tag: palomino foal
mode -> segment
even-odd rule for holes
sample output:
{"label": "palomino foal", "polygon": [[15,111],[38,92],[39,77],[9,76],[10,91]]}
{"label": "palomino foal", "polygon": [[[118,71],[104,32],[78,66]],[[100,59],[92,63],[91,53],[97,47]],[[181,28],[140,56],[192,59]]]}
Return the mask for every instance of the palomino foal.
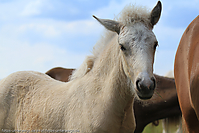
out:
{"label": "palomino foal", "polygon": [[[148,99],[152,97],[155,87],[155,79],[153,75],[153,68],[154,56],[157,44],[157,40],[152,30],[154,25],[158,22],[161,12],[161,4],[159,1],[151,12],[149,12],[143,8],[133,6],[133,5],[128,6],[121,12],[121,16],[117,21],[113,20],[101,19],[95,17],[99,22],[109,30],[104,38],[101,39],[94,47],[93,55],[89,56],[76,72],[72,76],[72,80],[66,83],[55,80],[45,74],[29,71],[17,72],[10,75],[6,78],[0,81],[0,129],[21,130],[36,131],[44,129],[48,129],[55,132],[61,131],[76,130],[82,133],[132,133],[135,129],[135,121],[132,107],[132,103],[136,94],[137,94],[140,99]],[[94,63],[92,69],[88,71],[86,68],[88,67],[90,59],[93,59]]]}

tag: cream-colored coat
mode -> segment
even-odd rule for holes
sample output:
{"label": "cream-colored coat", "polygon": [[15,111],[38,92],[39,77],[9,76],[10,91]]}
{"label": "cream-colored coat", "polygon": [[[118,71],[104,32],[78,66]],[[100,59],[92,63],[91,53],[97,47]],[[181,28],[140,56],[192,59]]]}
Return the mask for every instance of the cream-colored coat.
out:
{"label": "cream-colored coat", "polygon": [[[0,103],[1,121],[1,129],[36,130],[40,129],[67,130],[78,130],[85,133],[94,132],[111,132],[115,133],[120,132],[122,128],[121,124],[125,123],[125,120],[128,120],[129,130],[134,131],[134,120],[132,108],[132,101],[134,96],[129,87],[130,83],[121,68],[123,64],[119,58],[111,65],[112,61],[105,61],[101,59],[99,61],[100,64],[106,63],[111,67],[107,68],[100,67],[93,69],[83,77],[75,79],[67,83],[60,82],[53,79],[44,74],[36,72],[17,72],[0,81],[1,94],[0,101],[5,101]],[[105,51],[104,56],[106,58],[111,58],[114,54]],[[106,69],[111,73],[104,72],[103,74],[101,69]],[[128,116],[124,113],[124,109],[129,112]],[[119,55],[119,48],[118,50],[117,49]]]}
{"label": "cream-colored coat", "polygon": [[[149,81],[153,75],[153,63],[156,44],[157,41],[152,31],[153,25],[155,25],[159,19],[161,10],[161,4],[159,1],[158,3],[151,13],[143,8],[138,8],[130,5],[124,9],[118,22],[113,20],[106,20],[95,18],[109,30],[117,32],[118,34],[108,31],[106,37],[100,40],[94,48],[93,55],[89,56],[78,70],[73,75],[70,82],[65,83],[55,80],[44,74],[36,72],[28,71],[17,72],[10,75],[6,78],[0,81],[0,127],[0,131],[11,130],[28,130],[29,132],[33,131],[46,130],[56,132],[62,130],[66,132],[70,130],[78,131],[82,133],[132,133],[135,128],[135,123],[132,105],[136,92],[136,87],[135,83],[138,78],[144,78],[145,81]],[[126,47],[126,51],[121,50],[121,42]]]}

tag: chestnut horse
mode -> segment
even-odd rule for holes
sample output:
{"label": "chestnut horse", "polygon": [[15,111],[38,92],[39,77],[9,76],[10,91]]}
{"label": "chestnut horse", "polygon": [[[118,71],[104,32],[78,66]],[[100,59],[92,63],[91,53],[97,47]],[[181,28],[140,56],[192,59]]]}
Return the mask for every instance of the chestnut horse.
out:
{"label": "chestnut horse", "polygon": [[183,127],[184,132],[193,133],[199,133],[199,65],[199,16],[198,16],[191,22],[185,31],[183,35],[179,44],[175,58],[174,70],[174,74],[176,85],[177,91],[180,107],[182,111]]}
{"label": "chestnut horse", "polygon": [[[139,133],[143,131],[146,125],[154,121],[168,117],[179,116],[181,115],[181,113],[177,97],[177,95],[175,87],[175,83],[174,78],[169,78],[156,75],[154,75],[156,79],[157,85],[156,91],[162,96],[162,98],[156,95],[153,96],[152,99],[148,100],[145,102],[140,102],[137,100],[135,100],[134,105],[134,110],[136,122],[136,128],[134,132],[135,133]],[[69,69],[58,67],[56,67],[46,72],[46,74],[55,79],[65,82],[67,82],[74,69]]]}

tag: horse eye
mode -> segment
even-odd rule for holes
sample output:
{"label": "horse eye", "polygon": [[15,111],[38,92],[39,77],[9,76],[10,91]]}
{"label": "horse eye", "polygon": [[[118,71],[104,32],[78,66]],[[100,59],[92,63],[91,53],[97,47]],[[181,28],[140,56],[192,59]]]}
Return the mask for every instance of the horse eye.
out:
{"label": "horse eye", "polygon": [[122,51],[126,50],[126,48],[121,44],[119,44]]}
{"label": "horse eye", "polygon": [[158,43],[157,40],[154,44],[154,50],[156,50],[157,45],[158,47]]}

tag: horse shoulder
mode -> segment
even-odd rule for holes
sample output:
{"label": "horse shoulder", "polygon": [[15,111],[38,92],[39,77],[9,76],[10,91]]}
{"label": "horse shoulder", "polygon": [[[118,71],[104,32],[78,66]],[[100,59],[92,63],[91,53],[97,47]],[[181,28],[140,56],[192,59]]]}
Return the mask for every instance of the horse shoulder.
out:
{"label": "horse shoulder", "polygon": [[180,41],[176,54],[175,58],[174,71],[175,80],[177,93],[178,93],[178,97],[181,108],[182,110],[182,108],[186,109],[191,108],[190,100],[187,99],[190,99],[189,84],[189,79],[188,81],[189,76],[188,71],[188,61],[187,57],[188,57],[187,49],[190,44],[187,37],[187,33],[185,31]]}
{"label": "horse shoulder", "polygon": [[[198,48],[196,45],[198,42],[196,41],[198,37],[197,33],[199,32],[199,25],[197,25],[197,24],[199,20],[199,16],[194,20],[192,21],[185,31],[180,41],[176,54],[174,67],[174,71],[176,86],[178,93],[183,93],[190,94],[189,90],[190,86],[190,76],[193,63],[194,60],[199,60],[193,58],[197,58],[197,56],[195,56],[197,53],[195,49]],[[186,92],[182,92],[182,90],[185,91],[183,90],[187,89],[188,93]]]}
{"label": "horse shoulder", "polygon": [[199,102],[198,93],[199,95],[199,78],[199,51],[199,31],[199,15],[197,18],[193,20],[193,21],[188,28],[189,30],[190,31],[185,31],[188,33],[189,37],[189,45],[188,62],[188,71],[189,75],[188,79],[190,82],[190,94],[192,107],[194,108],[197,115],[198,117],[199,115],[199,107],[197,103]]}

